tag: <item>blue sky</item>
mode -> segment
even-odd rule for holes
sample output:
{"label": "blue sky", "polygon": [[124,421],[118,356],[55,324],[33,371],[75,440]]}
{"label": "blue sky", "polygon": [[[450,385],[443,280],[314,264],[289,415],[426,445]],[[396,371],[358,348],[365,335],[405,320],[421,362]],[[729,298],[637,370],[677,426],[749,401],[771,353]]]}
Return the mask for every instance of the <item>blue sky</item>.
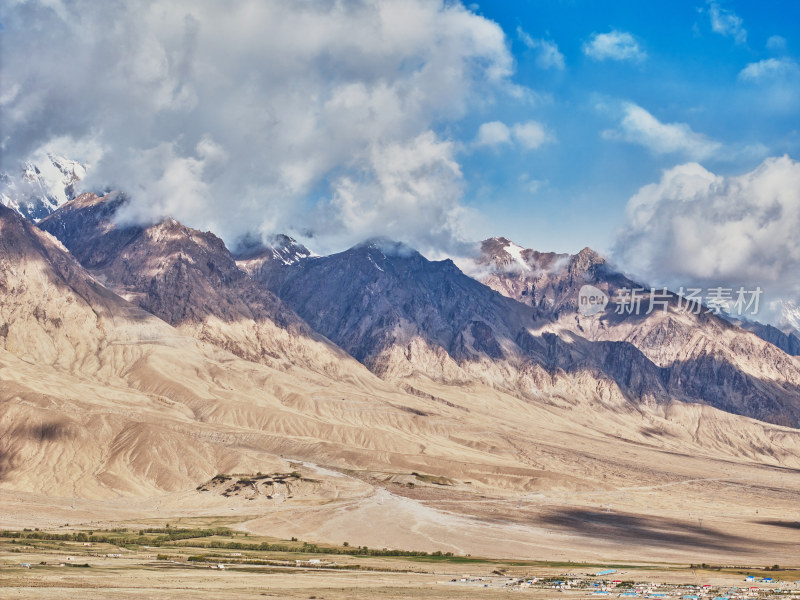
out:
{"label": "blue sky", "polygon": [[[627,201],[640,187],[657,180],[662,170],[694,159],[716,174],[727,175],[750,171],[767,156],[800,156],[800,115],[797,73],[779,74],[774,82],[755,81],[741,74],[749,65],[772,59],[791,65],[800,52],[797,25],[800,21],[800,3],[782,2],[704,2],[550,1],[484,2],[472,9],[503,26],[516,64],[514,80],[543,96],[531,104],[506,98],[483,108],[458,125],[458,136],[467,141],[483,122],[496,120],[511,123],[535,119],[551,131],[555,140],[530,151],[510,143],[471,152],[462,158],[468,186],[468,203],[492,215],[494,230],[528,247],[572,252],[587,244],[607,253],[613,247],[615,230],[624,225],[623,213]],[[618,129],[624,103],[636,104],[662,123],[681,123],[720,147],[705,154],[682,150],[658,152],[640,142],[605,138],[602,132]],[[597,59],[586,53],[586,45],[597,35],[615,31],[631,35],[641,52],[639,57]],[[564,65],[540,62],[541,39],[556,45]],[[713,31],[712,12],[723,22]],[[526,35],[540,44],[532,48],[524,42]],[[531,192],[530,181],[540,182]]]}

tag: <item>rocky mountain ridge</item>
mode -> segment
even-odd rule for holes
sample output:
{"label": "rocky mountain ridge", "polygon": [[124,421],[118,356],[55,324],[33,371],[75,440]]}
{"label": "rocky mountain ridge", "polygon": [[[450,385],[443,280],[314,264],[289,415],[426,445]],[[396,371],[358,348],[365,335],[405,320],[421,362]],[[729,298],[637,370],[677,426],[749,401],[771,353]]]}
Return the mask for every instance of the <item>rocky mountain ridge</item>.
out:
{"label": "rocky mountain ridge", "polygon": [[618,407],[626,402],[662,403],[672,399],[708,403],[724,410],[784,424],[798,423],[800,412],[800,366],[794,358],[706,311],[696,316],[678,306],[678,297],[669,295],[669,311],[642,315],[618,315],[611,309],[596,318],[584,318],[577,312],[579,291],[585,284],[597,285],[612,297],[618,289],[639,286],[608,266],[602,258],[588,248],[573,256],[546,255],[523,249],[516,256],[531,263],[529,269],[519,269],[519,261],[508,255],[484,262],[506,269],[489,274],[483,285],[462,273],[450,260],[431,262],[404,245],[377,239],[344,252],[285,265],[263,256],[256,270],[248,262],[252,276],[280,297],[313,327],[381,376],[392,379],[421,376],[452,383],[477,380],[532,399],[539,394],[562,394],[565,387],[585,397],[605,399]]}
{"label": "rocky mountain ridge", "polygon": [[83,194],[42,221],[39,227],[57,237],[92,274],[124,298],[189,335],[216,345],[248,360],[274,365],[302,364],[308,368],[336,372],[349,361],[347,355],[312,330],[275,296],[256,284],[237,267],[233,258],[221,239],[209,232],[202,232],[185,227],[173,219],[167,219],[152,225],[118,225],[114,218],[128,200],[118,193],[99,198],[93,194]]}
{"label": "rocky mountain ridge", "polygon": [[354,358],[380,378],[412,387],[420,380],[460,386],[480,383],[535,402],[545,398],[563,398],[565,402],[601,402],[613,411],[636,405],[664,405],[674,401],[706,403],[726,411],[785,425],[800,425],[800,366],[796,358],[705,310],[693,315],[673,293],[666,299],[668,310],[642,314],[622,314],[610,308],[598,316],[586,317],[577,311],[579,289],[590,284],[613,298],[620,289],[639,285],[612,269],[601,256],[587,248],[572,257],[523,249],[502,238],[484,241],[478,265],[490,270],[483,283],[464,274],[451,260],[430,261],[404,244],[382,239],[371,240],[340,253],[320,258],[287,236],[273,238],[272,243],[244,245],[235,257],[213,233],[194,231],[169,218],[150,226],[117,224],[116,215],[127,201],[124,195],[95,196],[85,193],[40,222],[41,228],[57,237],[93,276],[129,301],[193,337],[204,340],[248,360],[282,368],[295,364],[331,375],[355,372],[347,361]]}

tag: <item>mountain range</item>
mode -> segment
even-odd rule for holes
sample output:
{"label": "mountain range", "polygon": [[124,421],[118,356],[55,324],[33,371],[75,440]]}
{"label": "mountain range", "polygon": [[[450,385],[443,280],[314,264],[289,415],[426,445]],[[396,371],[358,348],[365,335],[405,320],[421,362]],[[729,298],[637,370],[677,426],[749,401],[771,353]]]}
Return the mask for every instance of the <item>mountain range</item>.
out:
{"label": "mountain range", "polygon": [[[401,242],[374,238],[337,254],[320,257],[286,235],[246,242],[231,252],[220,238],[169,219],[150,224],[128,224],[117,217],[129,199],[119,192],[100,196],[86,192],[38,219],[0,206],[0,484],[16,508],[34,496],[77,497],[92,501],[125,498],[133,519],[149,513],[137,499],[164,501],[174,514],[243,509],[257,526],[331,538],[324,521],[354,528],[363,543],[423,543],[438,550],[454,542],[445,537],[414,536],[393,524],[378,532],[359,524],[367,514],[381,520],[396,511],[419,523],[453,519],[491,541],[510,535],[512,552],[536,555],[523,541],[533,531],[558,530],[540,549],[577,548],[574,514],[610,497],[626,517],[599,544],[613,554],[626,523],[654,517],[673,537],[659,549],[653,530],[639,541],[661,557],[688,550],[725,555],[731,529],[752,520],[751,507],[765,499],[772,504],[754,527],[753,547],[778,556],[788,548],[768,521],[791,505],[800,481],[800,365],[796,337],[768,327],[752,332],[706,310],[688,310],[673,293],[664,297],[664,310],[629,315],[609,309],[587,317],[578,310],[579,293],[587,285],[613,298],[620,290],[640,287],[588,247],[575,255],[536,252],[499,237],[484,241],[461,269],[451,260],[432,261]],[[197,491],[215,474],[302,468],[314,482],[276,508],[274,498],[243,503]],[[687,535],[688,518],[675,503],[694,480],[716,489],[735,484],[739,495],[719,501],[727,516],[714,527]],[[688,513],[709,514],[704,494],[698,494]],[[652,490],[667,484],[678,486],[653,499]],[[740,487],[740,476],[764,482]],[[553,494],[576,493],[570,501]]]}
{"label": "mountain range", "polygon": [[287,303],[316,330],[329,338],[381,377],[410,377],[419,375],[450,383],[476,380],[524,397],[538,397],[543,390],[551,393],[566,380],[581,389],[575,380],[589,372],[594,380],[584,393],[590,396],[602,387],[605,396],[634,403],[664,403],[673,399],[706,403],[729,412],[796,427],[800,420],[800,370],[795,359],[779,348],[704,310],[699,314],[679,309],[677,296],[671,294],[669,310],[643,314],[619,315],[609,309],[601,319],[582,317],[576,308],[581,287],[592,284],[612,297],[619,289],[642,287],[609,267],[604,259],[588,248],[575,255],[554,255],[519,249],[525,269],[504,250],[512,244],[503,238],[484,241],[476,265],[491,267],[481,282],[462,273],[451,260],[432,262],[408,247],[385,240],[370,241],[333,256],[312,258],[301,252],[289,263],[278,258],[271,247],[238,262],[244,270]]}

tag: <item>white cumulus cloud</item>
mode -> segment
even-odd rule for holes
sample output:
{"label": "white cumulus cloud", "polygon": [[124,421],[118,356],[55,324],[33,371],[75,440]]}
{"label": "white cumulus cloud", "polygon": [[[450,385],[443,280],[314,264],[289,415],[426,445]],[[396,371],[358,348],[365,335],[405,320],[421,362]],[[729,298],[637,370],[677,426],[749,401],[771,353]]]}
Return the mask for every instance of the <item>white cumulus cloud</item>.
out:
{"label": "white cumulus cloud", "polygon": [[460,203],[462,191],[462,174],[459,164],[454,160],[454,143],[440,140],[431,132],[426,132],[405,143],[378,144],[369,149],[363,161],[370,167],[360,175],[346,174],[332,182],[333,196],[320,216],[320,227],[340,244],[349,245],[374,236],[383,236],[404,241],[408,240],[425,253],[441,248],[441,239],[449,240],[454,249],[463,238],[463,219],[468,211]]}
{"label": "white cumulus cloud", "polygon": [[782,78],[786,77],[791,78],[796,78],[800,73],[800,66],[793,60],[789,58],[771,58],[748,64],[739,74],[739,79],[758,82],[768,79]]}
{"label": "white cumulus cloud", "polygon": [[512,131],[515,140],[523,147],[527,149],[535,149],[546,143],[554,140],[554,136],[540,123],[536,121],[528,121],[523,123],[518,123],[513,126]]}
{"label": "white cumulus cloud", "polygon": [[696,163],[687,163],[665,171],[659,181],[643,187],[628,201],[626,225],[618,235],[615,252],[616,258],[628,270],[653,283],[669,285],[675,289],[681,285],[762,287],[767,300],[800,300],[800,238],[797,234],[800,229],[800,163],[784,156],[768,158],[751,172],[727,177],[714,174]]}
{"label": "white cumulus cloud", "polygon": [[750,101],[771,110],[776,113],[795,114],[800,103],[800,65],[793,59],[788,57],[766,59],[746,65],[740,72],[738,77],[740,82],[746,86],[745,91],[750,97]]}
{"label": "white cumulus cloud", "polygon": [[511,139],[511,132],[508,126],[504,123],[500,121],[484,122],[479,128],[478,133],[474,142],[475,146],[484,146],[495,147],[510,143]]}
{"label": "white cumulus cloud", "polygon": [[708,9],[712,31],[721,35],[732,38],[738,44],[742,44],[746,42],[747,38],[747,32],[743,25],[743,20],[733,12],[720,6],[719,2],[710,1]]}
{"label": "white cumulus cloud", "polygon": [[770,50],[777,51],[781,51],[786,49],[787,43],[786,39],[779,35],[773,35],[768,38],[766,44],[766,48]]}
{"label": "white cumulus cloud", "polygon": [[618,129],[604,131],[603,136],[608,139],[619,139],[644,146],[655,154],[664,154],[679,153],[695,159],[703,159],[711,156],[721,148],[722,144],[692,130],[690,126],[684,123],[663,123],[643,108],[633,103],[623,103],[622,114]]}
{"label": "white cumulus cloud", "polygon": [[[132,195],[132,217],[155,219],[168,214],[192,226],[217,231],[230,243],[249,229],[297,231],[307,222],[318,222],[317,236],[324,236],[325,223],[317,216],[340,210],[336,223],[357,238],[379,220],[376,211],[387,211],[385,222],[398,224],[393,230],[407,238],[458,230],[458,224],[441,220],[458,218],[458,168],[447,141],[436,134],[498,94],[525,96],[526,90],[510,80],[514,64],[501,27],[449,0],[372,0],[295,2],[242,0],[232,3],[198,0],[108,2],[31,0],[1,4],[3,75],[0,82],[2,119],[0,170],[9,171],[44,147],[79,160],[79,147],[103,148],[104,152],[94,163],[86,185],[97,187],[114,186]],[[376,191],[402,198],[409,215],[400,220]],[[414,180],[405,185],[393,179],[390,173],[406,173]],[[362,218],[347,208],[353,205],[363,210]],[[391,161],[392,167],[381,165],[378,156]]]}
{"label": "white cumulus cloud", "polygon": [[608,60],[642,62],[647,56],[631,33],[615,30],[606,33],[594,34],[583,46],[584,54],[597,61]]}
{"label": "white cumulus cloud", "polygon": [[529,48],[536,52],[536,65],[543,69],[552,69],[563,70],[565,67],[565,60],[564,56],[560,51],[557,44],[553,40],[540,39],[534,38],[519,26],[517,29],[518,38]]}
{"label": "white cumulus cloud", "polygon": [[496,148],[513,142],[525,150],[537,149],[544,144],[555,140],[555,136],[542,124],[534,120],[517,123],[510,127],[501,121],[494,121],[485,123],[480,126],[473,144],[476,147],[487,147]]}

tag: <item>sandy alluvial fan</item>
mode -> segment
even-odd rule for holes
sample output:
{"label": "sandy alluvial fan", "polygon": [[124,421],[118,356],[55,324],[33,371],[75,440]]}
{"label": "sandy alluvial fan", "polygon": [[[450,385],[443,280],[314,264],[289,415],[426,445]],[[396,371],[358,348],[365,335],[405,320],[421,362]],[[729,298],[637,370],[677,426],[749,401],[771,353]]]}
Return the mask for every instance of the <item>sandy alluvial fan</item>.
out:
{"label": "sandy alluvial fan", "polygon": [[[797,507],[800,473],[800,360],[776,345],[715,316],[681,313],[674,301],[667,313],[587,318],[576,313],[577,290],[587,282],[610,293],[631,283],[588,249],[574,256],[545,254],[519,248],[502,239],[486,240],[475,262],[476,278],[465,275],[452,261],[431,262],[412,249],[387,240],[373,240],[332,256],[318,257],[284,235],[271,246],[251,245],[235,257],[213,233],[195,231],[171,219],[148,226],[124,226],[114,220],[126,197],[84,194],[60,207],[37,226],[0,205],[0,487],[5,505],[0,525],[11,526],[140,519],[161,516],[238,514],[245,530],[325,541],[532,558],[650,556],[655,558],[781,556],[798,551],[781,519]],[[217,474],[273,473],[268,483],[226,484]]]}

